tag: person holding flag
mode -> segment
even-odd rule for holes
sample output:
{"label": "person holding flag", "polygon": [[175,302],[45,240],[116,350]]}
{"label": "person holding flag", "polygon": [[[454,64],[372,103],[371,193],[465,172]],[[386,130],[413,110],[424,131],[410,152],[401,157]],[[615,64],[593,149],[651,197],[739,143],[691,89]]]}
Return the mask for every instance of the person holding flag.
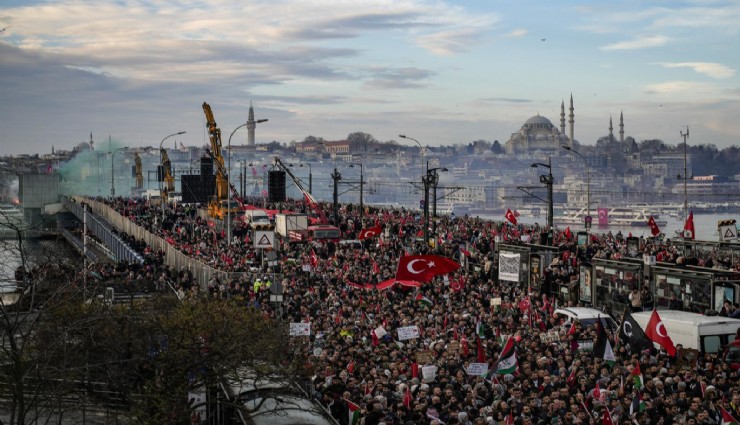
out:
{"label": "person holding flag", "polygon": [[645,331],[646,336],[652,341],[662,346],[671,357],[675,357],[676,353],[676,349],[657,311],[658,310],[653,310],[652,314]]}

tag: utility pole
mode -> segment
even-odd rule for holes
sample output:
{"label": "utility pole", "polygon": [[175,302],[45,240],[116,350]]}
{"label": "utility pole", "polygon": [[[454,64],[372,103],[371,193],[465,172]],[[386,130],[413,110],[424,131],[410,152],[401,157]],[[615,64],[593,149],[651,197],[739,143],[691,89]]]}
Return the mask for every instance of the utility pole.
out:
{"label": "utility pole", "polygon": [[341,175],[335,166],[334,171],[331,175],[331,177],[333,180],[333,211],[334,217],[333,224],[337,227],[339,222],[338,213],[338,196],[339,198],[338,189],[338,184],[341,179]]}

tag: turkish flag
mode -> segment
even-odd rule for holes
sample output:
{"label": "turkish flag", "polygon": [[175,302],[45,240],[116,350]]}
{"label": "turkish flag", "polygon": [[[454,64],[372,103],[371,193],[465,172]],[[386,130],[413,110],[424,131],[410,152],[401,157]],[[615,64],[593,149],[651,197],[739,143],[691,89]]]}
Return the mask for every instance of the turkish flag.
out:
{"label": "turkish flag", "polygon": [[665,327],[657,311],[658,310],[653,310],[650,320],[645,330],[645,334],[649,339],[663,347],[669,355],[673,357],[676,353],[676,349],[671,339],[668,335]]}
{"label": "turkish flag", "polygon": [[695,237],[695,230],[693,218],[693,211],[689,214],[688,218],[685,223],[684,228],[684,239],[689,239],[693,240]]}
{"label": "turkish flag", "polygon": [[310,263],[313,268],[315,268],[318,264],[318,259],[316,254],[313,249],[312,249],[310,253]]}
{"label": "turkish flag", "polygon": [[531,303],[529,297],[525,297],[519,302],[518,306],[521,312],[524,313],[531,309]]}
{"label": "turkish flag", "polygon": [[407,280],[419,282],[425,282],[430,281],[433,277],[446,274],[455,271],[461,267],[458,263],[448,258],[435,255],[407,255],[400,258],[396,276],[396,280]]}
{"label": "turkish flag", "polygon": [[375,237],[379,236],[382,231],[382,226],[376,226],[371,228],[363,229],[361,230],[358,237],[359,240],[363,240],[367,238]]}
{"label": "turkish flag", "polygon": [[648,221],[648,226],[650,227],[652,235],[656,237],[659,233],[660,235],[660,230],[653,217],[651,215]]}
{"label": "turkish flag", "polygon": [[569,240],[572,236],[572,233],[569,227],[568,225],[564,233],[565,238]]}
{"label": "turkish flag", "polygon": [[509,209],[507,209],[505,216],[506,219],[513,224],[516,225],[518,221],[514,213]]}
{"label": "turkish flag", "polygon": [[614,425],[614,423],[611,417],[611,414],[609,410],[608,409],[604,409],[604,412],[602,420],[602,425]]}

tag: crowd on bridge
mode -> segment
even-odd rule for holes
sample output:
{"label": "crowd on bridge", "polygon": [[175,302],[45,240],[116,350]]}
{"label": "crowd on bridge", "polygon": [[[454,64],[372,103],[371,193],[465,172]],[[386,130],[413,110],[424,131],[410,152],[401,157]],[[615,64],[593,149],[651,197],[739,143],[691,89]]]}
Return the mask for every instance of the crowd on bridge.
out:
{"label": "crowd on bridge", "polygon": [[[257,261],[246,230],[237,223],[231,240],[212,220],[198,216],[194,206],[167,206],[163,217],[161,209],[142,200],[122,198],[97,199],[194,258],[224,271],[239,272],[233,279],[210,281],[207,288],[198,288],[189,272],[164,265],[160,254],[142,245],[148,264],[136,270],[110,271],[136,279],[154,278],[164,291],[170,287],[180,295],[244,299],[245,305],[285,321],[310,323],[310,336],[293,336],[308,357],[317,394],[340,424],[602,424],[606,415],[616,424],[723,424],[723,410],[735,418],[740,417],[740,388],[738,374],[716,354],[701,356],[688,365],[683,357],[654,348],[636,352],[610,334],[616,362],[612,365],[577,343],[596,340],[596,326],[570,328],[552,312],[558,307],[578,305],[577,297],[563,297],[499,279],[493,250],[497,239],[516,245],[538,240],[543,228],[473,217],[441,217],[436,224],[436,239],[430,247],[421,240],[423,221],[416,210],[367,208],[361,214],[356,206],[342,205],[339,225],[344,239],[356,239],[363,228],[382,225],[382,236],[361,240],[362,249],[340,244],[281,244],[278,274]],[[628,256],[626,238],[611,234],[592,234],[587,249],[578,249],[570,229],[556,232],[553,238],[559,250],[554,261],[546,266],[539,289],[557,280],[571,282],[577,275],[580,263],[594,258],[617,259]],[[402,256],[422,254],[451,258],[463,265],[458,270],[419,286],[394,285],[380,290],[378,284],[393,279]],[[664,262],[690,262],[740,271],[740,266],[710,252],[705,258],[683,258],[678,248],[665,238],[642,238],[642,252],[658,256]],[[468,374],[470,363],[485,363],[494,371],[506,340],[514,339],[518,366],[513,373]],[[269,282],[281,281],[285,300],[280,308],[269,302]],[[276,204],[263,203],[262,207],[279,210],[306,211],[301,201]],[[419,337],[400,339],[397,328],[416,326]],[[635,369],[641,371],[642,381],[633,379]],[[729,305],[725,314],[732,315],[737,306]]]}

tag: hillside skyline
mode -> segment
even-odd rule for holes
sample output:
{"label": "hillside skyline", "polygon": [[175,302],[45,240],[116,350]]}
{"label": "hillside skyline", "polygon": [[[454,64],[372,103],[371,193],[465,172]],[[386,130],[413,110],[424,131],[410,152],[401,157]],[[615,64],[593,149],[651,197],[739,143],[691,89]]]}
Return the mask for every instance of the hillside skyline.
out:
{"label": "hillside skyline", "polygon": [[[358,1],[324,0],[316,2],[274,1],[225,2],[216,0],[145,2],[134,0],[103,0],[94,4],[70,0],[9,0],[0,5],[0,66],[0,143],[8,154],[47,152],[51,146],[73,146],[94,134],[96,139],[111,137],[131,147],[156,146],[168,134],[187,131],[174,140],[190,146],[208,143],[201,103],[210,103],[225,144],[232,131],[246,121],[250,104],[254,105],[256,119],[270,119],[256,127],[256,143],[299,141],[310,135],[338,141],[355,131],[367,132],[380,140],[411,144],[397,137],[404,133],[431,147],[483,140],[504,142],[529,118],[538,114],[558,125],[561,102],[574,98],[576,141],[589,146],[608,133],[609,122],[624,112],[625,134],[639,140],[658,139],[673,145],[683,142],[679,133],[690,127],[689,145],[715,144],[720,150],[740,141],[740,123],[735,116],[740,104],[739,3],[720,0],[688,0],[675,2],[599,1],[493,3],[484,1]],[[235,133],[232,144],[246,144],[246,130]]]}

